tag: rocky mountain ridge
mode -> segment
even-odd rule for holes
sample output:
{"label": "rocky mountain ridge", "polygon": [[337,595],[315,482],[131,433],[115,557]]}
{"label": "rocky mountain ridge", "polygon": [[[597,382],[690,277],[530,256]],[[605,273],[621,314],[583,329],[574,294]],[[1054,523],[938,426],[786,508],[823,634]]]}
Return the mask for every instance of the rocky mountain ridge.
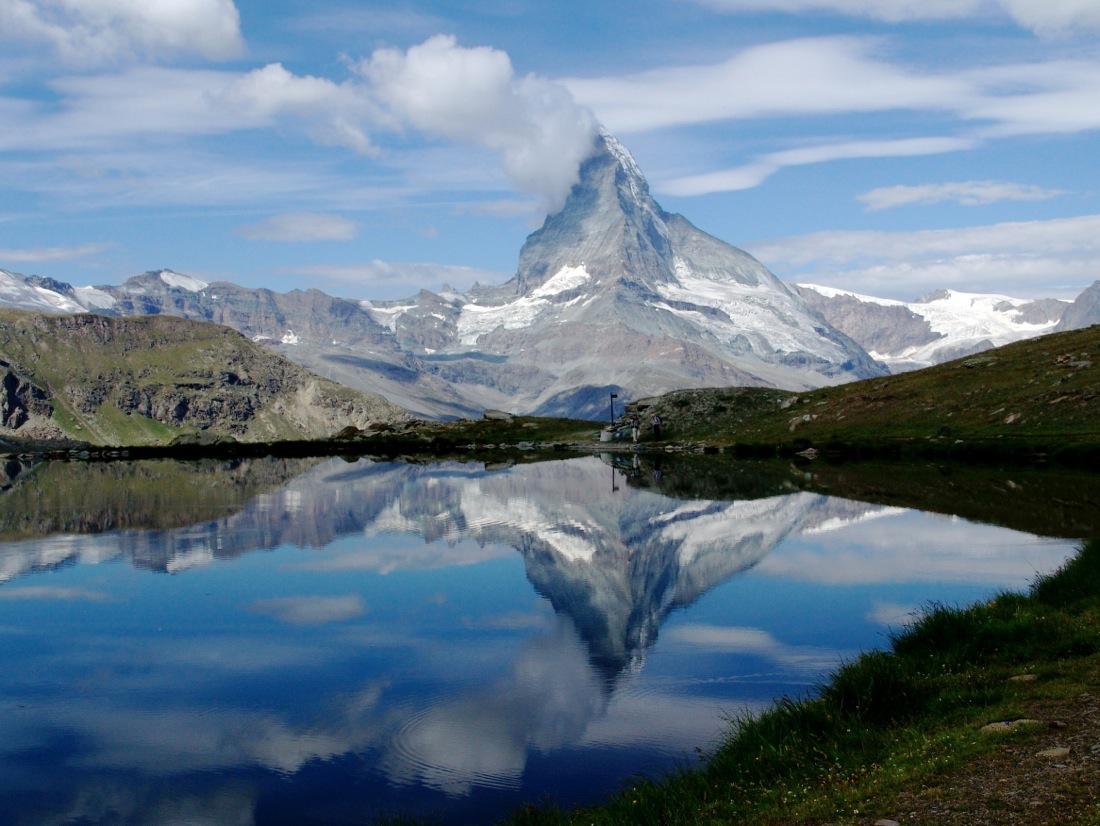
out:
{"label": "rocky mountain ridge", "polygon": [[435,292],[424,290],[405,300],[345,300],[314,289],[281,293],[222,282],[210,283],[166,269],[150,271],[118,286],[75,287],[50,279],[0,271],[0,304],[60,313],[84,311],[119,316],[163,314],[227,325],[305,367],[349,387],[376,393],[419,415],[435,418],[478,416],[484,409],[590,418],[603,416],[610,391],[625,400],[691,387],[755,386],[802,390],[926,366],[1054,330],[1069,304],[1055,299],[1030,300],[947,291],[916,302],[897,302],[814,285],[787,286],[748,254],[700,231],[682,216],[666,213],[654,199],[636,162],[614,137],[601,133],[565,205],[528,238],[520,253],[516,275],[505,284]]}
{"label": "rocky mountain ridge", "polygon": [[813,284],[798,284],[796,289],[812,308],[862,346],[875,358],[887,364],[894,373],[935,365],[1017,341],[1054,331],[1071,303],[1055,299],[1021,299],[1003,295],[970,293],[953,290],[942,290],[913,302],[896,301]]}

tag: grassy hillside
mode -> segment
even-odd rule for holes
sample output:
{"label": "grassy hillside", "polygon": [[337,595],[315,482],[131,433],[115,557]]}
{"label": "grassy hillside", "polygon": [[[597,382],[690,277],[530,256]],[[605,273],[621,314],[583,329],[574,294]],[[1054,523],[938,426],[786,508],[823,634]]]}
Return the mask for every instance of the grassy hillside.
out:
{"label": "grassy hillside", "polygon": [[100,445],[160,445],[180,437],[202,433],[207,438],[231,438],[244,441],[324,438],[347,426],[365,427],[374,422],[391,422],[405,417],[402,411],[379,397],[345,388],[311,373],[225,327],[169,317],[109,318],[88,315],[48,316],[4,310],[0,315],[0,364],[7,393],[2,424],[5,434],[30,438],[55,438],[63,436]]}
{"label": "grassy hillside", "polygon": [[632,405],[647,424],[653,412],[662,415],[666,440],[702,441],[713,444],[789,444],[801,441],[819,445],[835,442],[858,444],[922,440],[939,442],[1009,440],[1065,445],[1100,443],[1100,325],[1083,330],[1050,335],[1010,345],[923,370],[801,393],[745,388],[679,391]]}

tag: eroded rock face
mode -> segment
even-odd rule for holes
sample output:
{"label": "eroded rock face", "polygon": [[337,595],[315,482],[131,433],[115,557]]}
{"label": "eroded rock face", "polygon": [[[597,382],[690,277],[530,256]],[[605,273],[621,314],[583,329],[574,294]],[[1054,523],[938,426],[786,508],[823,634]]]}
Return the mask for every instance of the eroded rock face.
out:
{"label": "eroded rock face", "polygon": [[16,372],[9,363],[0,360],[0,387],[0,423],[5,429],[16,430],[25,425],[33,418],[49,418],[52,414],[52,406],[49,402],[49,393]]}

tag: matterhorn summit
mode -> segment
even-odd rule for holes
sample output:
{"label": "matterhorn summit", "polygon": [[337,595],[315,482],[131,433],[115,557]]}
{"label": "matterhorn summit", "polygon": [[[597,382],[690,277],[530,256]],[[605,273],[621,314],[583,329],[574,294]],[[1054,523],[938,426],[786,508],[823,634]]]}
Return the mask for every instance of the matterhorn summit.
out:
{"label": "matterhorn summit", "polygon": [[[649,186],[632,156],[613,136],[602,132],[562,210],[548,217],[523,245],[515,278],[496,288],[478,288],[445,302],[450,310],[422,316],[437,343],[445,328],[450,335],[445,349],[454,356],[481,359],[480,374],[488,356],[514,384],[511,409],[561,415],[589,415],[603,410],[608,390],[635,397],[686,387],[754,385],[799,389],[882,374],[883,370],[858,345],[825,322],[803,300],[750,255],[699,230],[682,216],[666,213],[650,194]],[[426,338],[424,330],[406,329],[398,317],[394,330],[412,345]],[[450,362],[451,371],[459,369],[462,358]]]}

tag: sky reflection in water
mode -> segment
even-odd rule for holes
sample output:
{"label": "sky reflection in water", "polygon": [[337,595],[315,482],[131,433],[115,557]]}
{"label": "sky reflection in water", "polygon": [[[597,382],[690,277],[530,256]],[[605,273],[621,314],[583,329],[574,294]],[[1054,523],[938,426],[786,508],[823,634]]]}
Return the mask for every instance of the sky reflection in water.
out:
{"label": "sky reflection in water", "polygon": [[[691,762],[721,734],[723,718],[811,688],[841,660],[885,643],[885,633],[931,601],[967,603],[1057,567],[1076,545],[944,516],[800,492],[730,500],[680,499],[633,486],[597,458],[487,470],[475,464],[410,465],[279,459],[212,468],[151,462],[138,468],[39,467],[18,477],[0,499],[6,542],[0,546],[0,795],[7,803],[0,822],[163,822],[174,817],[237,823],[367,822],[378,813],[410,812],[463,822],[486,820],[548,795],[566,803],[598,799],[638,772],[657,773]],[[38,502],[37,524],[11,511],[27,504]],[[70,502],[60,492],[72,481]]]}

